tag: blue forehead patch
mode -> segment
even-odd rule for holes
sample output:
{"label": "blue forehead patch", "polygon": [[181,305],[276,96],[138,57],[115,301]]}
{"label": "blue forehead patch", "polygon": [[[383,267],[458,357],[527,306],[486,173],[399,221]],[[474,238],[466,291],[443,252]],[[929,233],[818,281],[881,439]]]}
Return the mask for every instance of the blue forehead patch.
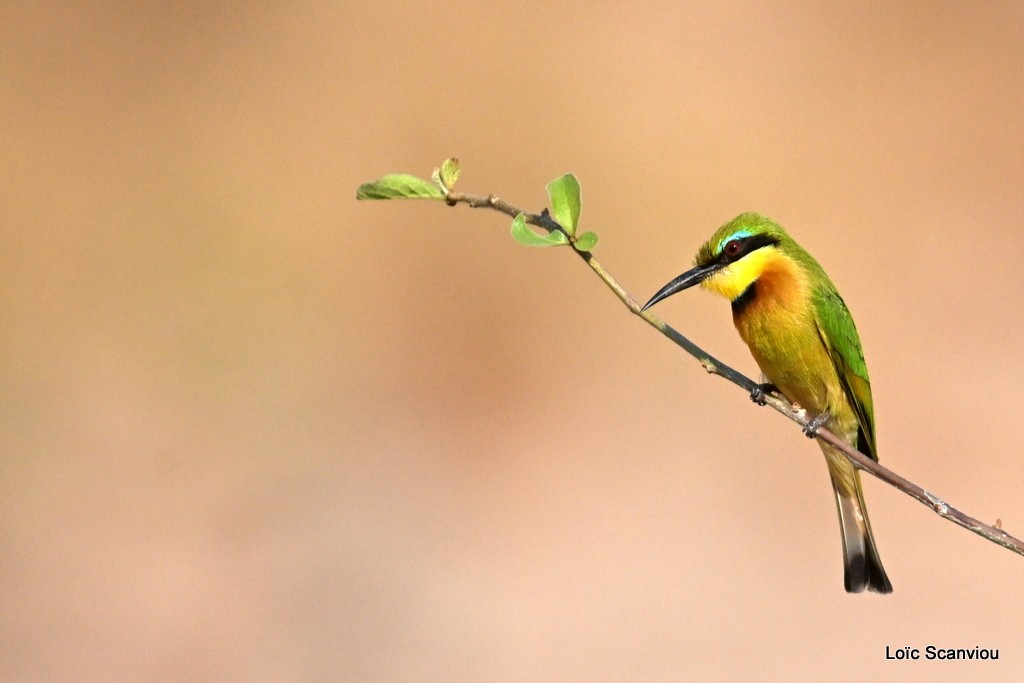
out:
{"label": "blue forehead patch", "polygon": [[735,232],[722,239],[716,246],[714,253],[717,257],[721,253],[725,244],[732,240],[747,238],[754,234],[748,230],[744,229]]}

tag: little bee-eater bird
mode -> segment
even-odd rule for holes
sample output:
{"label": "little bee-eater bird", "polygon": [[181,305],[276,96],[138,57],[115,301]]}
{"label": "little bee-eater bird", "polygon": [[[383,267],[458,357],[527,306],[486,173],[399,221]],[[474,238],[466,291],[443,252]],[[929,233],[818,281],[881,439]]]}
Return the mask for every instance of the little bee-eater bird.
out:
{"label": "little bee-eater bird", "polygon": [[[814,420],[877,461],[871,389],[860,340],[850,313],[829,277],[816,260],[772,220],[755,213],[744,213],[720,228],[699,250],[692,269],[674,279],[652,297],[644,309],[676,293],[698,284],[731,300],[734,324],[768,382],[756,391],[778,390],[784,397],[818,417]],[[818,439],[826,460],[836,499],[843,543],[846,591],[889,593],[893,590],[880,561],[867,514],[858,470],[837,450]]]}

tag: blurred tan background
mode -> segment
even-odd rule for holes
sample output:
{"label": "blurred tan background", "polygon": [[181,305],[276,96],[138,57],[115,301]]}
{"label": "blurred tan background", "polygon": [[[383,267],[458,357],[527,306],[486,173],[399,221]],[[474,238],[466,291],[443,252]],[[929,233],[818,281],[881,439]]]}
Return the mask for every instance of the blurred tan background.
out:
{"label": "blurred tan background", "polygon": [[[819,3],[519,3],[499,8],[467,3],[116,3],[5,4],[0,23],[0,506],[0,679],[7,681],[383,681],[964,680],[1019,680],[1024,667],[1023,559],[947,523],[892,488],[867,480],[869,507],[894,596],[845,595],[834,506],[819,451],[790,424],[714,377],[625,310],[567,250],[531,250],[512,243],[504,216],[438,204],[354,202],[356,185],[393,171],[428,174],[447,155],[463,160],[462,190],[498,194],[536,211],[545,205],[544,183],[571,169],[584,184],[583,226],[601,233],[597,256],[640,299],[686,268],[698,246],[721,222],[752,209],[778,218],[828,268],[855,314],[871,367],[883,462],[971,513],[1024,534],[1021,337],[1024,332],[1024,14],[1019,3],[926,2],[825,8]],[[722,301],[696,291],[659,306],[659,313],[740,370],[756,372]],[[998,647],[1000,662],[885,662],[885,646]]]}

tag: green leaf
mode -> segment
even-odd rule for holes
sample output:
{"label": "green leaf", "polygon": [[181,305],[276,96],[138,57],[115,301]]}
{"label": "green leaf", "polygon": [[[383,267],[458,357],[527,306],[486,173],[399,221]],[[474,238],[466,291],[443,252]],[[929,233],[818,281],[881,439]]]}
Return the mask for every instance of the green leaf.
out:
{"label": "green leaf", "polygon": [[573,237],[576,233],[576,229],[581,211],[580,185],[575,175],[568,173],[551,182],[547,186],[551,207],[551,214],[558,223]]}
{"label": "green leaf", "polygon": [[521,244],[528,246],[557,246],[567,244],[568,240],[563,233],[556,231],[543,235],[535,232],[528,227],[524,216],[521,212],[515,218],[512,223],[511,232],[514,239]]}
{"label": "green leaf", "polygon": [[443,199],[446,195],[440,188],[430,182],[414,176],[403,174],[388,174],[374,182],[362,184],[357,190],[356,198],[360,200],[365,199],[385,199],[410,198]]}
{"label": "green leaf", "polygon": [[575,249],[579,251],[592,251],[598,242],[598,236],[596,232],[588,231],[577,237],[574,243]]}
{"label": "green leaf", "polygon": [[460,166],[457,158],[448,158],[442,164],[439,175],[442,186],[449,190],[454,186],[458,179],[460,171]]}

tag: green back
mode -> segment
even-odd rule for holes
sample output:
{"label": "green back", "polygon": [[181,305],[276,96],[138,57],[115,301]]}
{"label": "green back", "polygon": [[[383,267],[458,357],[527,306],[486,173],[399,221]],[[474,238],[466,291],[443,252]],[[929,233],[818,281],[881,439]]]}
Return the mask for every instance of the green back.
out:
{"label": "green back", "polygon": [[819,335],[832,360],[847,397],[857,416],[859,424],[857,448],[877,461],[872,397],[869,378],[861,344],[852,318],[844,302],[830,281],[826,279],[826,286],[816,288],[815,303]]}

